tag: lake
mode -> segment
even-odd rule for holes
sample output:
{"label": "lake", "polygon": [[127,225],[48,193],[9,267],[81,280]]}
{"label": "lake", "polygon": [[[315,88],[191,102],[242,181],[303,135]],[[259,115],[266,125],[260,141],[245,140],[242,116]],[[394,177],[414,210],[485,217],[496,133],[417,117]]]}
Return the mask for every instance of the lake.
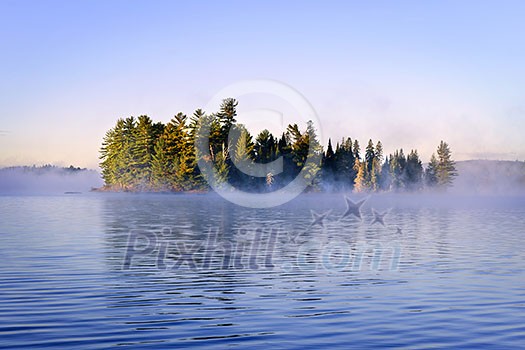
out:
{"label": "lake", "polygon": [[[49,196],[0,196],[0,347],[17,348],[59,347],[64,348],[164,348],[168,347],[237,348],[370,348],[387,347],[416,348],[443,347],[510,349],[523,347],[525,336],[525,197],[451,197],[443,195],[380,195],[364,198],[360,220],[353,212],[345,216],[346,202],[342,194],[305,194],[282,206],[268,209],[253,209],[236,206],[215,195],[162,195],[93,193]],[[352,201],[360,199],[350,194]]]}

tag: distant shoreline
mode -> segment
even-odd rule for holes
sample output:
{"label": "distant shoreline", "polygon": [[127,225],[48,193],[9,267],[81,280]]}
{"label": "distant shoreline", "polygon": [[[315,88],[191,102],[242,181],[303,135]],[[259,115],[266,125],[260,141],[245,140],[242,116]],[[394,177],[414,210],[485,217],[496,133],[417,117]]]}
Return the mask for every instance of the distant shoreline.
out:
{"label": "distant shoreline", "polygon": [[[155,190],[144,189],[140,190],[135,190],[112,187],[103,184],[100,173],[94,169],[83,169],[71,166],[64,168],[56,166],[48,165],[43,167],[33,166],[16,166],[0,168],[0,194],[4,195],[15,194],[62,194],[66,192],[99,193],[140,193],[163,194],[199,194],[214,193],[212,189],[203,189],[187,191]],[[469,160],[456,162],[460,174],[452,186],[446,193],[454,194],[508,195],[512,194],[523,195],[525,191],[525,162],[519,161]],[[351,193],[347,191],[335,191],[329,190],[324,193]]]}
{"label": "distant shoreline", "polygon": [[212,192],[207,190],[200,190],[178,191],[173,191],[167,190],[163,191],[143,190],[130,189],[116,188],[105,186],[100,187],[92,187],[89,192],[100,193],[126,193],[149,194],[206,194]]}

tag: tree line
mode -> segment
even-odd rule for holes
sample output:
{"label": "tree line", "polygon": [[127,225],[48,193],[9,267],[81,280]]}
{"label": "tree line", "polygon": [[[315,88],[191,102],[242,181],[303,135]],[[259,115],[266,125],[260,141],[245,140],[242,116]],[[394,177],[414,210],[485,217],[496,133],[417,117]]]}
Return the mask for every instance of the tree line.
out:
{"label": "tree line", "polygon": [[45,164],[41,166],[34,165],[30,166],[13,166],[0,168],[0,172],[5,171],[19,171],[25,173],[30,173],[38,175],[45,174],[52,172],[57,172],[66,174],[82,172],[87,171],[91,171],[86,168],[82,168],[71,165],[68,167],[60,167],[55,165],[49,164]]}
{"label": "tree line", "polygon": [[[154,122],[146,115],[118,119],[114,127],[106,132],[100,152],[100,165],[106,190],[127,191],[205,191],[209,189],[210,174],[200,171],[199,162],[210,164],[215,171],[214,180],[217,184],[228,183],[247,192],[271,191],[281,188],[298,176],[311,183],[310,190],[321,191],[354,191],[358,192],[397,191],[416,191],[425,188],[445,188],[451,185],[457,173],[449,145],[442,140],[425,170],[416,149],[405,155],[402,149],[385,156],[382,143],[370,140],[363,152],[358,141],[345,137],[333,147],[331,139],[324,151],[312,122],[308,122],[304,131],[296,124],[290,124],[278,138],[265,129],[254,138],[243,124],[236,123],[238,101],[232,98],[223,100],[218,112],[209,114],[198,108],[190,117],[183,113],[178,113],[166,124]],[[203,152],[194,146],[205,136],[208,149]],[[306,162],[309,157],[316,157],[320,162]],[[251,172],[257,166],[258,174]]]}

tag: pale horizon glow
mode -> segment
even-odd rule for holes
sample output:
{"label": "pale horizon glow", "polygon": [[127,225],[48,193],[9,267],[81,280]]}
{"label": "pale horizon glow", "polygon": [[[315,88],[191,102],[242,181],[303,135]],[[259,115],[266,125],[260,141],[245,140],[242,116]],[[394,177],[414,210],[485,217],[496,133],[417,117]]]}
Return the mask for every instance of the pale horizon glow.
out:
{"label": "pale horizon glow", "polygon": [[[321,123],[324,146],[330,136],[334,145],[344,137],[358,139],[363,149],[369,139],[382,141],[387,154],[401,147],[407,152],[416,148],[425,163],[442,139],[450,143],[455,160],[480,159],[525,160],[525,37],[525,2],[434,1],[360,2],[332,1],[267,1],[263,2],[219,1],[178,2],[174,1],[1,1],[0,6],[0,132],[0,166],[43,164],[97,168],[102,137],[118,118],[146,114],[156,121],[168,122],[179,110],[191,116],[195,109],[204,107],[215,93],[231,83],[251,79],[273,79],[289,85],[305,96],[317,112]],[[247,112],[243,116],[243,102],[240,98],[238,121],[258,127],[263,124]]]}

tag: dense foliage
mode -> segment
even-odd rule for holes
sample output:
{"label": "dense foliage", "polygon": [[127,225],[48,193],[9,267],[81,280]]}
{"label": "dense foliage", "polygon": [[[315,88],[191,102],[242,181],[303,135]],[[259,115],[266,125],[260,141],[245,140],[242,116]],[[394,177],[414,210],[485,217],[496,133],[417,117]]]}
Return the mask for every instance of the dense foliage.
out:
{"label": "dense foliage", "polygon": [[[343,138],[334,148],[330,139],[325,152],[319,142],[313,123],[308,122],[303,132],[297,124],[289,125],[284,133],[277,138],[267,130],[263,130],[254,138],[244,126],[236,121],[238,101],[230,98],[223,101],[218,112],[209,115],[198,108],[189,119],[183,112],[175,115],[168,124],[154,123],[148,116],[131,117],[117,120],[116,125],[106,133],[101,149],[100,164],[106,189],[129,191],[198,191],[207,190],[212,179],[216,183],[228,183],[246,191],[266,191],[281,188],[299,175],[309,182],[311,190],[338,191],[414,191],[429,187],[445,188],[451,185],[456,171],[449,146],[442,141],[425,171],[416,149],[412,150],[406,157],[402,148],[385,157],[382,143],[369,140],[363,154],[358,140]],[[214,178],[210,179],[208,174],[201,172],[199,162],[212,165],[215,170]],[[195,146],[203,137],[201,130],[206,130],[206,143],[210,152],[201,152]],[[309,156],[318,156],[319,162],[305,162]],[[256,164],[264,169],[262,174],[253,170]]]}

